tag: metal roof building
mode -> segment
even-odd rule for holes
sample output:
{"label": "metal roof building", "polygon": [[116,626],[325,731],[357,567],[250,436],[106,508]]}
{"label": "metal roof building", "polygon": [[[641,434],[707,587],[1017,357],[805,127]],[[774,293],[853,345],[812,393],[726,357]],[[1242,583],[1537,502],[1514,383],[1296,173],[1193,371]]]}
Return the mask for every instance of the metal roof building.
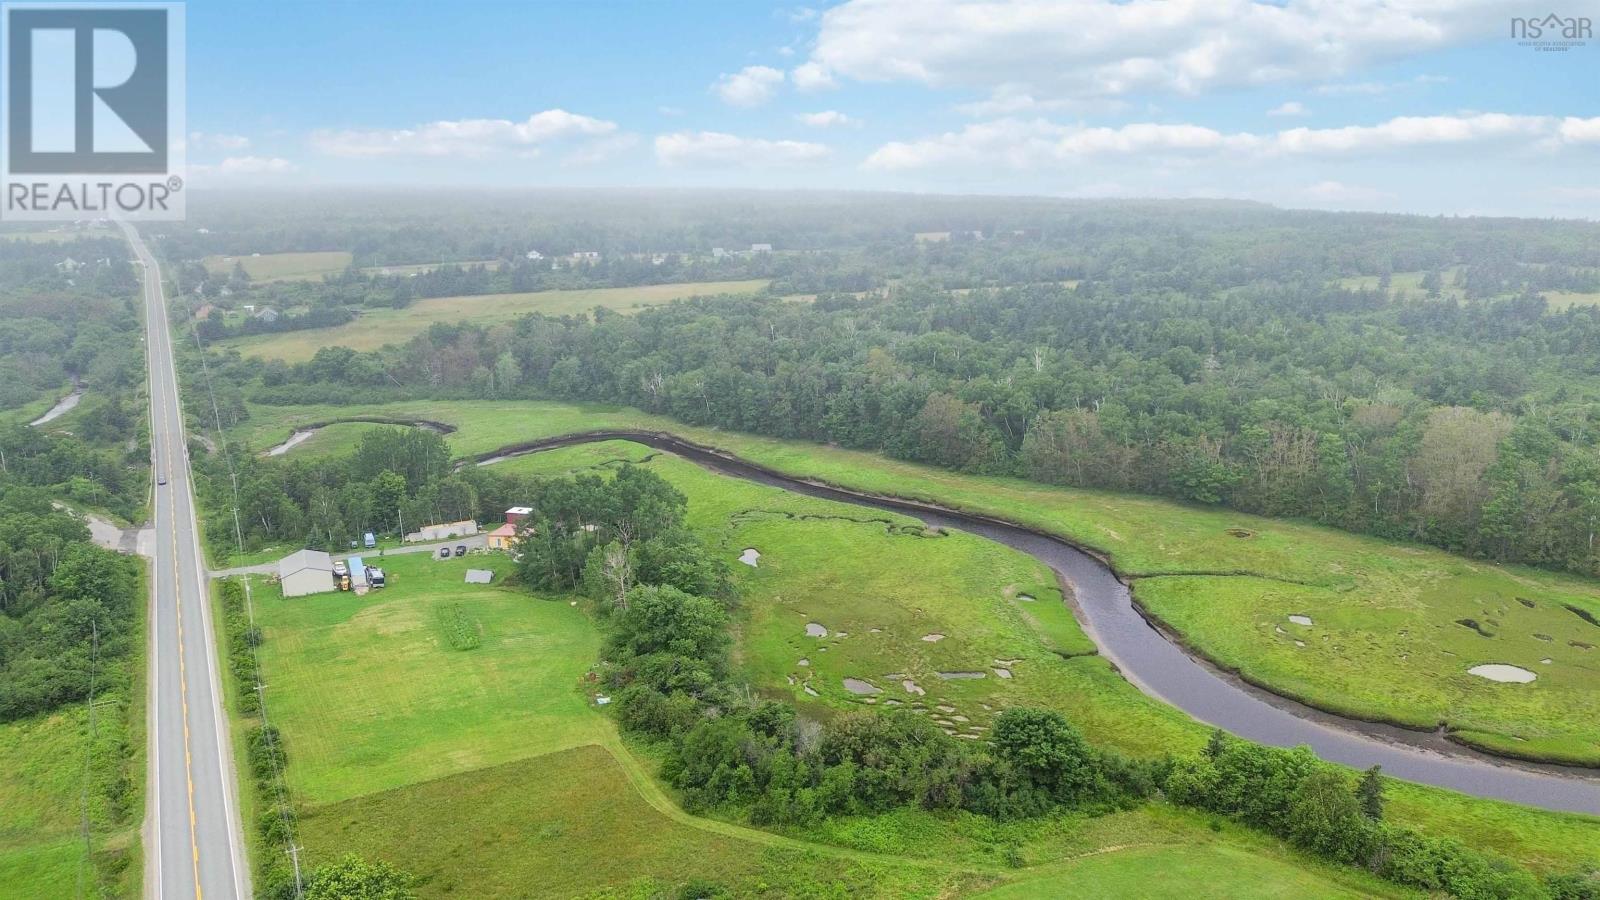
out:
{"label": "metal roof building", "polygon": [[295,597],[335,590],[332,560],[327,552],[303,549],[281,559],[277,565],[279,582],[284,597]]}

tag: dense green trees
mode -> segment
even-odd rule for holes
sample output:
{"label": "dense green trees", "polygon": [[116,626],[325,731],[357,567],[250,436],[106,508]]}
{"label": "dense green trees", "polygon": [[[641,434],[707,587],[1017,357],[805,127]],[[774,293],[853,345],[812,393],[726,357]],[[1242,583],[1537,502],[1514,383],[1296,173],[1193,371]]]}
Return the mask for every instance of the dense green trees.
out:
{"label": "dense green trees", "polygon": [[[509,355],[520,383],[497,382],[493,392],[627,403],[694,423],[862,447],[968,471],[1013,474],[1065,485],[1146,492],[1277,516],[1292,516],[1493,558],[1594,573],[1600,570],[1594,535],[1600,522],[1600,368],[1600,310],[1581,307],[1551,314],[1537,297],[1463,302],[1300,284],[1262,283],[1199,297],[1170,290],[1120,293],[1107,283],[955,292],[905,285],[880,298],[828,297],[809,305],[750,298],[701,299],[627,316],[523,319],[514,329],[436,328],[398,351],[342,356],[339,392],[353,398],[388,398],[397,390],[441,396],[488,395],[471,373]],[[327,349],[311,363],[278,371],[276,384],[253,389],[266,402],[330,401]]]}
{"label": "dense green trees", "polygon": [[133,334],[137,329],[137,282],[122,241],[103,237],[59,242],[9,241],[0,233],[0,410],[7,410],[60,393],[72,376],[107,395],[137,385],[142,378],[142,356]]}
{"label": "dense green trees", "polygon": [[318,867],[311,875],[306,885],[304,896],[307,900],[413,900],[416,896],[413,877],[382,862],[369,862],[353,854],[347,854],[337,860]]}
{"label": "dense green trees", "polygon": [[0,483],[0,722],[43,712],[86,698],[94,681],[102,691],[126,674],[113,663],[126,657],[139,636],[134,632],[140,598],[137,568],[132,560],[91,545],[86,527],[65,512],[54,509],[47,493],[34,489]]}

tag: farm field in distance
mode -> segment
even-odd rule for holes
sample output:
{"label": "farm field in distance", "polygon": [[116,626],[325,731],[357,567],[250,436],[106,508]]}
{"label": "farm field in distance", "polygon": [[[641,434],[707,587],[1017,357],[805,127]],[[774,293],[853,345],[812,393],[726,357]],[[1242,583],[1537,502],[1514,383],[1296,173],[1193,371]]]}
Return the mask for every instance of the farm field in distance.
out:
{"label": "farm field in distance", "polygon": [[342,273],[352,262],[352,254],[347,251],[310,251],[253,255],[225,256],[219,255],[206,257],[200,262],[208,271],[221,276],[231,275],[236,262],[241,264],[252,281],[319,280],[323,275]]}
{"label": "farm field in distance", "polygon": [[[1177,505],[1147,498],[1058,489],[1009,479],[966,476],[859,452],[688,427],[634,410],[555,403],[418,403],[375,405],[346,413],[436,419],[461,426],[447,439],[458,454],[482,453],[523,440],[608,427],[664,430],[725,449],[780,471],[871,491],[926,499],[975,511],[987,511],[1088,542],[1090,536],[1115,544],[1114,558],[1122,569],[1165,572],[1201,555],[1220,556],[1226,565],[1297,576],[1318,566],[1343,565],[1354,578],[1360,561],[1379,569],[1374,576],[1399,577],[1390,569],[1419,573],[1424,565],[1466,564],[1447,553],[1393,545],[1332,530]],[[1395,784],[1390,801],[1395,816],[1488,849],[1515,855],[1535,865],[1566,866],[1600,853],[1600,832],[1587,817],[1547,813],[1416,786]],[[254,408],[255,417],[239,433],[254,447],[281,440],[293,423],[336,419],[335,407]],[[586,457],[570,462],[549,453],[531,457],[554,471],[591,466],[618,454],[590,449]],[[1156,547],[1127,537],[1155,532],[1158,525],[1166,530],[1166,540]],[[1191,730],[1190,747],[1204,739],[1204,729],[1178,716]],[[1227,528],[1255,528],[1254,539],[1235,538]],[[1315,539],[1319,553],[1289,553]],[[1581,587],[1582,579],[1541,575]],[[499,465],[533,465],[525,458]],[[1097,741],[1111,739],[1090,729]],[[1133,692],[1138,703],[1154,703]]]}
{"label": "farm field in distance", "polygon": [[625,312],[699,295],[757,293],[766,288],[767,280],[755,280],[648,285],[635,287],[544,291],[527,293],[476,295],[417,300],[405,309],[365,309],[356,320],[333,328],[304,330],[234,339],[223,343],[251,356],[297,362],[308,360],[322,347],[341,346],[367,351],[389,344],[403,343],[436,323],[470,323],[482,326],[511,321],[534,312],[555,316],[586,313],[598,306]]}

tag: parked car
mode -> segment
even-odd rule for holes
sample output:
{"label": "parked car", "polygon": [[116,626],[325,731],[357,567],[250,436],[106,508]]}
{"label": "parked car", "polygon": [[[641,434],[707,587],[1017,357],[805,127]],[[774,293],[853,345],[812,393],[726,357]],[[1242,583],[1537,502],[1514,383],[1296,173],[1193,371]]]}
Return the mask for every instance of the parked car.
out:
{"label": "parked car", "polygon": [[449,546],[439,547],[438,556],[441,559],[450,559],[451,553]]}
{"label": "parked car", "polygon": [[460,557],[465,555],[467,551],[466,545],[462,544],[455,547],[455,556]]}

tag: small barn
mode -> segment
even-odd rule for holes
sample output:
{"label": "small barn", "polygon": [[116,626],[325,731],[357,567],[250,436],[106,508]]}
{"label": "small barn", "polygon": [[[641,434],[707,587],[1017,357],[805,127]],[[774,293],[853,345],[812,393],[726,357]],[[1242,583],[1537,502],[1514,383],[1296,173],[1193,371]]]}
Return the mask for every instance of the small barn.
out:
{"label": "small barn", "polygon": [[331,557],[327,552],[303,549],[281,559],[277,565],[279,583],[284,597],[296,597],[336,590]]}

